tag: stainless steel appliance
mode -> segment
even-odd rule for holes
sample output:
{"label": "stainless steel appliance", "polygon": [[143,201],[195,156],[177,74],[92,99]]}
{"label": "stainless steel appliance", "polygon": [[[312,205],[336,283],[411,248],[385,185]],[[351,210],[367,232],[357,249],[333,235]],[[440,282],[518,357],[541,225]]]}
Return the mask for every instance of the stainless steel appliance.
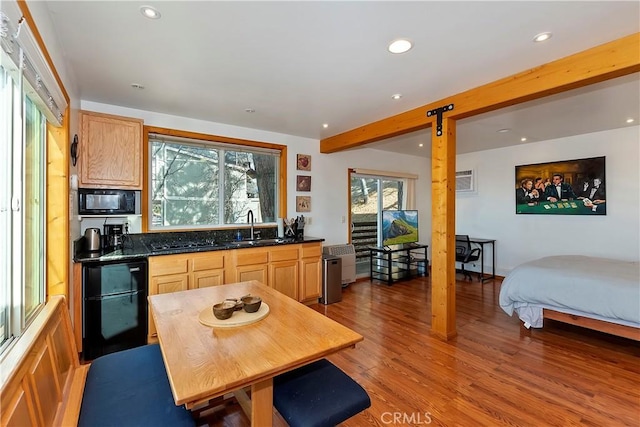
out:
{"label": "stainless steel appliance", "polygon": [[322,274],[322,293],[320,299],[320,303],[327,305],[333,303],[338,302],[342,300],[342,286],[341,282],[342,260],[340,257],[324,254],[322,256],[323,265]]}
{"label": "stainless steel appliance", "polygon": [[84,263],[83,268],[83,359],[88,360],[117,351],[132,348],[146,344],[147,334],[147,264],[145,260],[135,262],[111,263]]}
{"label": "stainless steel appliance", "polygon": [[114,250],[121,249],[122,247],[124,235],[124,226],[121,224],[104,224],[104,249],[109,249]]}
{"label": "stainless steel appliance", "polygon": [[86,228],[84,235],[86,243],[86,247],[87,251],[92,252],[99,251],[102,247],[100,230],[97,228]]}
{"label": "stainless steel appliance", "polygon": [[131,190],[109,189],[90,189],[82,188],[78,190],[79,204],[79,215],[93,215],[136,214],[140,213],[139,202],[139,191]]}

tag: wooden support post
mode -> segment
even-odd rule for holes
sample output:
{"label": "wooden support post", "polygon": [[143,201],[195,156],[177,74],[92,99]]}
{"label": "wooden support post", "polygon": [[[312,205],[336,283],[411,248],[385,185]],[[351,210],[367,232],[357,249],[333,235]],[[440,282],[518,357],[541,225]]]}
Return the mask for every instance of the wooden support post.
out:
{"label": "wooden support post", "polygon": [[455,194],[456,126],[455,120],[448,118],[442,118],[442,135],[437,137],[436,126],[432,126],[432,264],[431,271],[432,293],[432,331],[437,337],[447,340],[457,336],[455,321]]}

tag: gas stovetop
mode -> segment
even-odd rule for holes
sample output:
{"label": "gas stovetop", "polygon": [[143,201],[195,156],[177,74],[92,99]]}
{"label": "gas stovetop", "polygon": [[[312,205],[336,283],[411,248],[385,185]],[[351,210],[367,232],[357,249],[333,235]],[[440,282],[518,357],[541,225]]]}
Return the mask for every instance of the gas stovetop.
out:
{"label": "gas stovetop", "polygon": [[216,247],[222,246],[216,242],[212,240],[204,240],[202,241],[179,241],[171,242],[153,243],[149,245],[152,250],[155,251],[177,249],[195,248]]}

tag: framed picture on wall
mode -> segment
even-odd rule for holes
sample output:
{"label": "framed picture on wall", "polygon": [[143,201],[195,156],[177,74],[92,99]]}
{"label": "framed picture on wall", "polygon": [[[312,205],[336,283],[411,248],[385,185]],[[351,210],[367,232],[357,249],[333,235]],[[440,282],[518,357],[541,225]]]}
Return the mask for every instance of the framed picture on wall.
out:
{"label": "framed picture on wall", "polygon": [[573,215],[606,215],[607,202],[605,172],[605,157],[599,157],[515,166],[515,192],[516,214]]}
{"label": "framed picture on wall", "polygon": [[311,171],[311,157],[310,155],[302,154],[297,154],[297,170],[310,171]]}
{"label": "framed picture on wall", "polygon": [[311,210],[311,197],[309,196],[296,196],[296,212],[310,212]]}
{"label": "framed picture on wall", "polygon": [[306,192],[312,191],[311,190],[311,176],[309,176],[297,175],[296,180],[296,187],[297,191]]}

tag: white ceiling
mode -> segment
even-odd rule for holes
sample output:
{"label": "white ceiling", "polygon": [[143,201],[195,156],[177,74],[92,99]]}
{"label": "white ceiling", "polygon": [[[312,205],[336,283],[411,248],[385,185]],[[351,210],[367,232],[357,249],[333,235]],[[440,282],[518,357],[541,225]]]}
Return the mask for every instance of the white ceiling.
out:
{"label": "white ceiling", "polygon": [[[625,126],[637,125],[640,114],[640,77],[637,73],[589,86],[461,120],[456,124],[456,152],[460,154],[554,139],[619,128]],[[431,128],[366,145],[370,148],[425,157],[431,157]],[[626,118],[634,118],[634,123],[626,124]]]}
{"label": "white ceiling", "polygon": [[[49,1],[47,5],[61,47],[82,100],[116,105],[318,139],[324,138],[370,123],[627,35],[640,32],[640,1],[437,2],[301,1],[297,2],[137,1]],[[568,93],[463,120],[458,125],[458,153],[469,152],[519,143],[524,135],[530,142],[626,126],[626,118],[640,119],[640,77],[636,74]],[[430,129],[419,133],[369,145],[375,148],[428,156]],[[387,52],[388,42],[401,37],[414,41],[414,48],[401,56]],[[163,14],[160,20],[148,20],[138,11],[142,4],[153,6]],[[533,35],[545,31],[553,31],[553,37],[545,43],[532,43]],[[132,89],[131,83],[143,84],[144,90]],[[417,148],[418,138],[424,138],[425,148]],[[397,92],[404,96],[396,102],[390,97]],[[500,128],[512,129],[506,133],[495,133]]]}

